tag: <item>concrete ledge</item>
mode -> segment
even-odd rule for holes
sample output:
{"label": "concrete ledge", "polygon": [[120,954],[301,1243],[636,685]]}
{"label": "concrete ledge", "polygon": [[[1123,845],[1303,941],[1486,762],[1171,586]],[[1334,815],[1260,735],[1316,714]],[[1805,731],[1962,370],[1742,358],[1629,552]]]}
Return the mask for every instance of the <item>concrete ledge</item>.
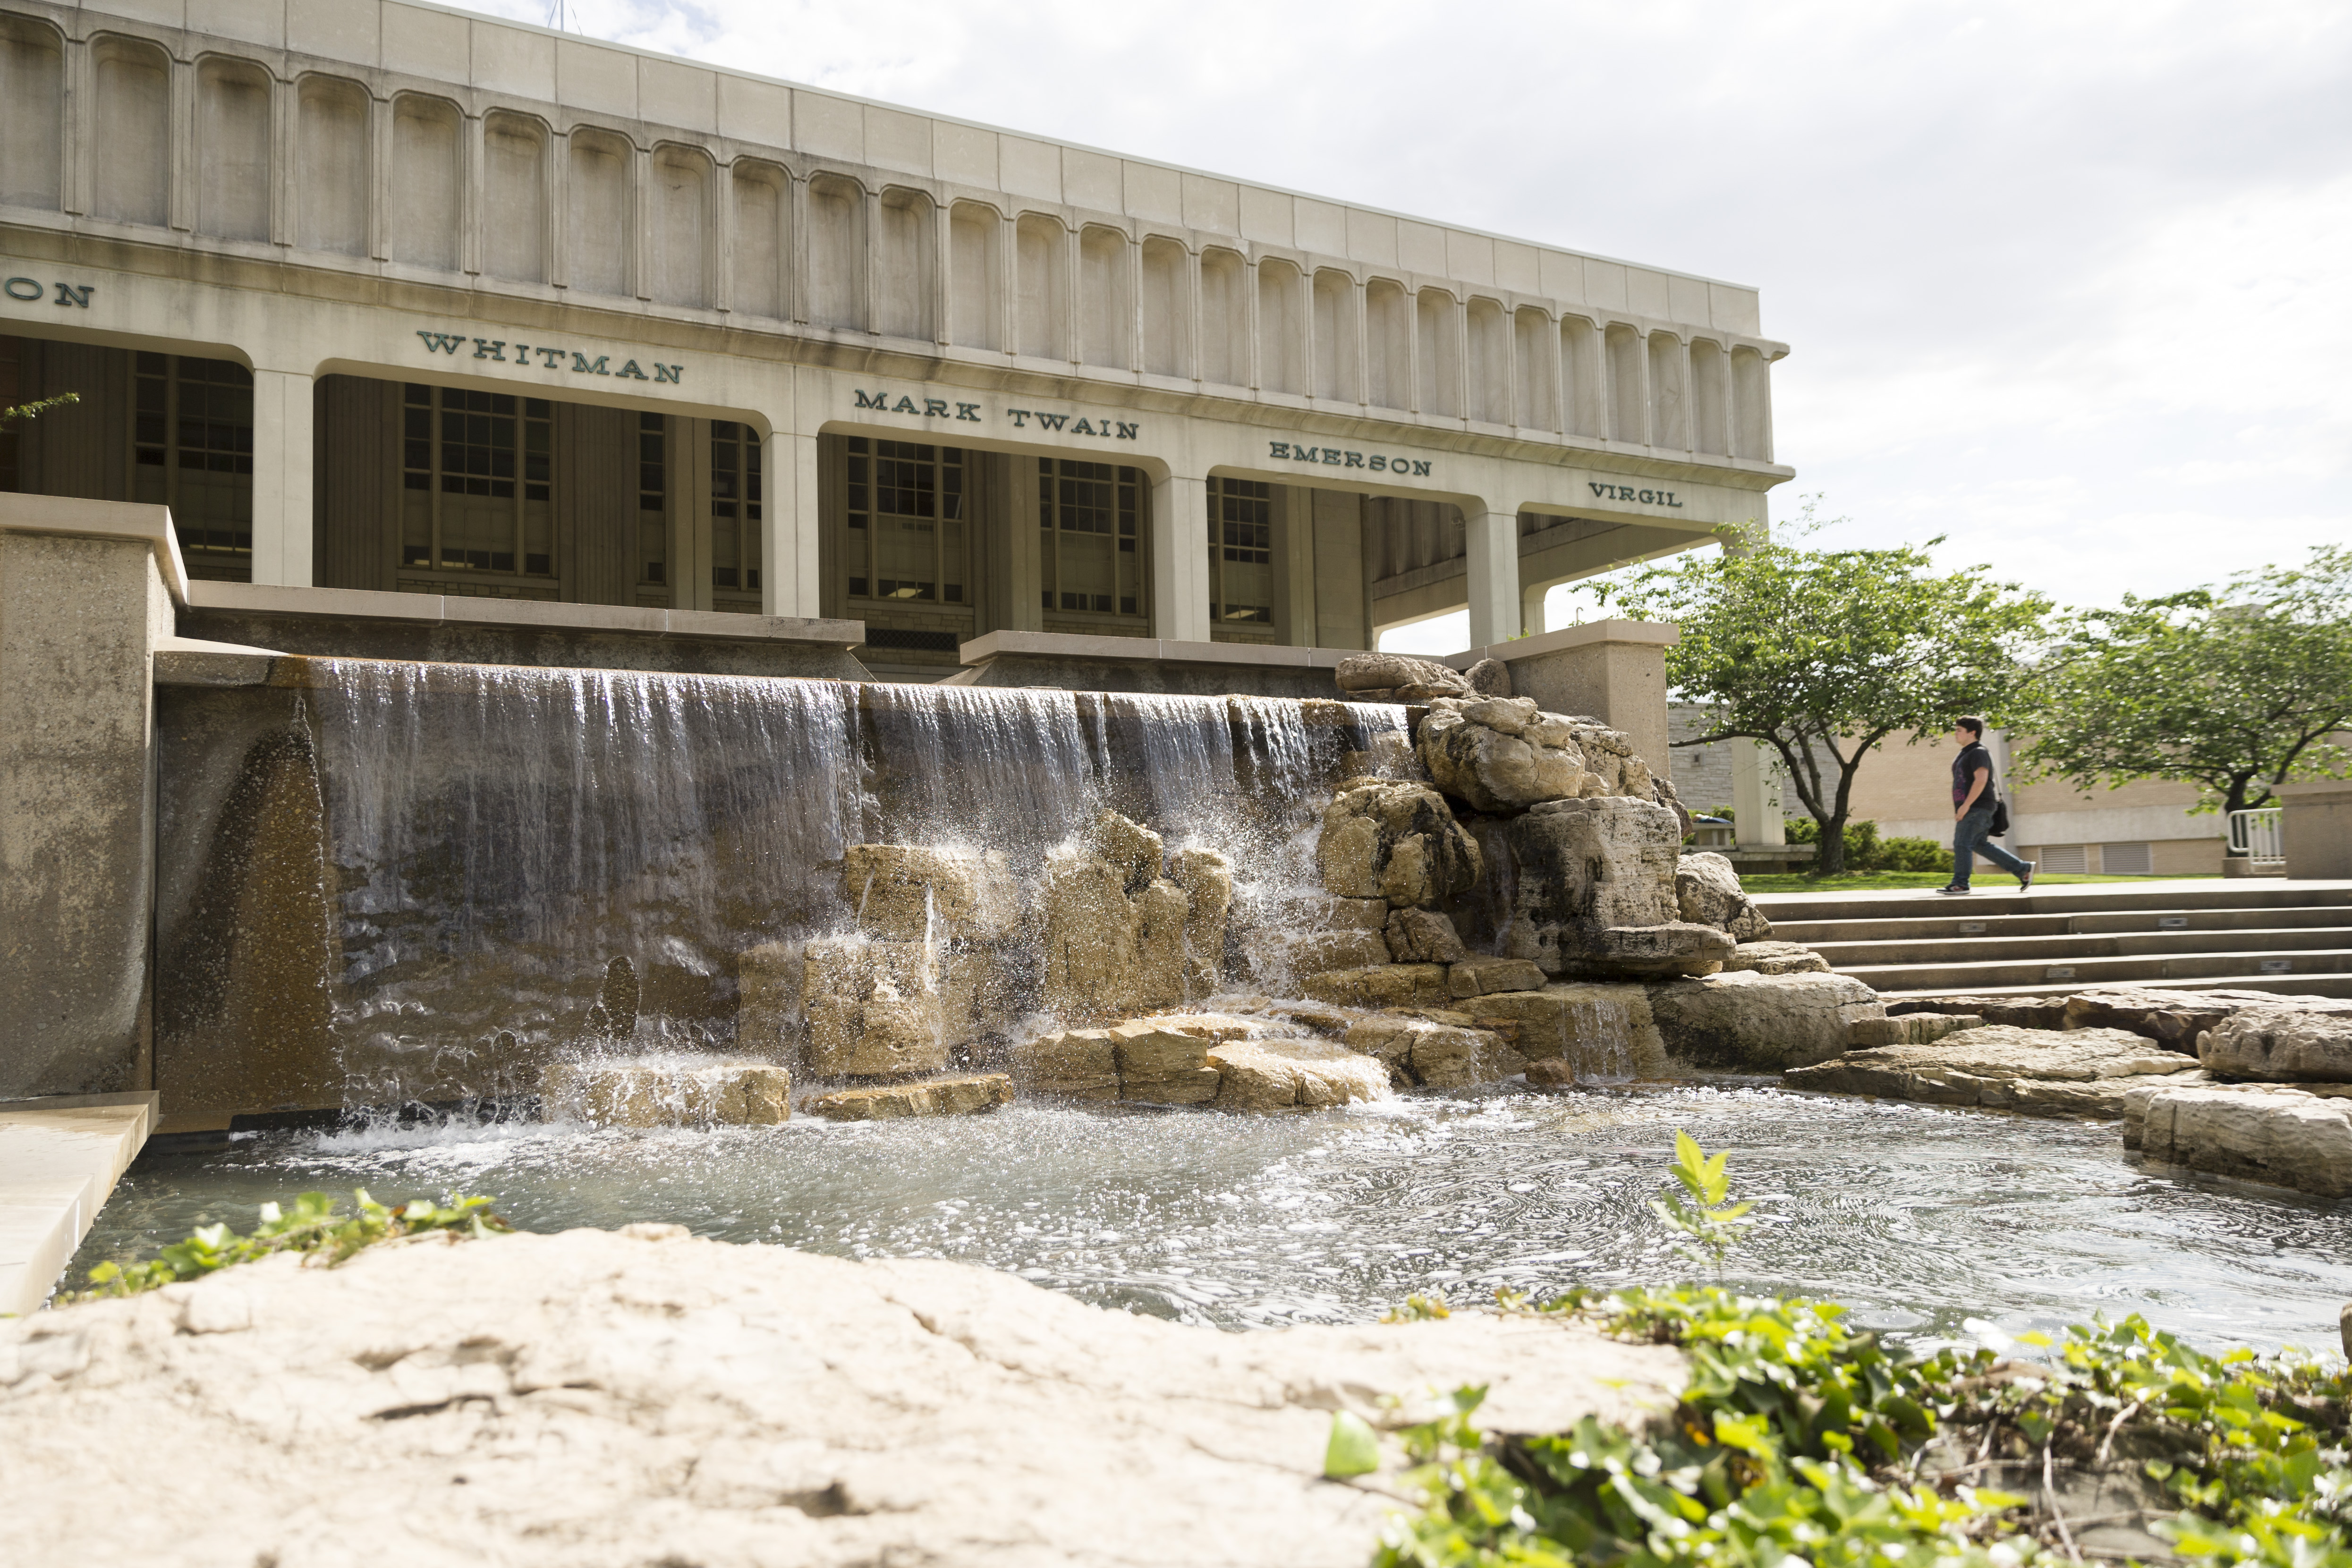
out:
{"label": "concrete ledge", "polygon": [[997,631],[961,645],[960,656],[967,667],[945,684],[1003,687],[1043,687],[1145,694],[1339,698],[1333,671],[1353,650],[1010,631]]}
{"label": "concrete ledge", "polygon": [[1458,670],[1467,670],[1474,663],[1491,657],[1510,664],[1570,649],[1612,643],[1671,646],[1679,642],[1679,627],[1672,623],[1616,620],[1606,620],[1578,624],[1442,657],[1438,662]]}
{"label": "concrete ledge", "polygon": [[191,587],[167,507],[91,500],[70,497],[11,493],[0,497],[0,531],[64,537],[135,538],[147,542],[153,550],[161,577],[175,605],[188,605]]}
{"label": "concrete ledge", "polygon": [[120,1177],[136,1156],[157,1124],[159,1096],[152,1092],[54,1097],[0,1103],[0,1313],[22,1315],[40,1309]]}
{"label": "concrete ledge", "polygon": [[800,643],[845,651],[864,643],[866,632],[863,621],[796,618],[461,596],[447,596],[326,588],[199,582],[191,584],[184,601],[191,610],[249,616],[321,618],[538,630],[632,632],[646,635]]}
{"label": "concrete ledge", "polygon": [[1007,630],[990,632],[961,645],[960,656],[968,666],[1005,655],[1120,661],[1253,665],[1310,669],[1333,669],[1356,650],[1087,635]]}

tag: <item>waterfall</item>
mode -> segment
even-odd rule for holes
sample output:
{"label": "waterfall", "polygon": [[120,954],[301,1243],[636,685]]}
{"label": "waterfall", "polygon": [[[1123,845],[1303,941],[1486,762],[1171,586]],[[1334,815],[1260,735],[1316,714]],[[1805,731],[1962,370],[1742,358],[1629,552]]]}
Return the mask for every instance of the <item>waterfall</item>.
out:
{"label": "waterfall", "polygon": [[[1348,758],[1403,731],[1402,709],[1255,697],[1209,698],[319,659],[303,709],[318,760],[339,944],[331,1029],[347,1103],[524,1092],[545,1061],[583,1048],[615,1015],[635,1018],[633,1051],[726,1047],[734,1040],[737,956],[749,947],[845,931],[851,915],[839,882],[848,844],[887,841],[1001,851],[1025,883],[1050,851],[1108,805],[1162,833],[1171,848],[1209,847],[1234,863],[1236,933],[1295,928],[1321,895],[1312,860],[1318,810]],[[597,1006],[615,973],[639,990],[635,1009]]]}

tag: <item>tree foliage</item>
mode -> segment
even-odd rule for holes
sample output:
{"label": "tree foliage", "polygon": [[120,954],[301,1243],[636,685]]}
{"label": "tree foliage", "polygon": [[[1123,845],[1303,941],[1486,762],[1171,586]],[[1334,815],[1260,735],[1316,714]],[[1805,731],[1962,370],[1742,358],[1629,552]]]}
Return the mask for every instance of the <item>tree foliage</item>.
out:
{"label": "tree foliage", "polygon": [[[1979,714],[1998,725],[2016,707],[2028,673],[2023,658],[2041,635],[2051,607],[2047,598],[1989,580],[1982,566],[1938,574],[1924,547],[1825,551],[1768,539],[1759,529],[1731,529],[1720,552],[1693,552],[1607,591],[1628,614],[1679,623],[1681,639],[1665,655],[1669,685],[1678,695],[1710,709],[1709,727],[1677,746],[1747,737],[1769,744],[1781,758],[1799,801],[1820,827],[1817,873],[1832,875],[1843,871],[1844,831],[1854,775],[1864,757],[1891,735],[1944,730],[1960,714]],[[1816,528],[1810,502],[1792,534],[1800,538]]]}
{"label": "tree foliage", "polygon": [[67,392],[21,404],[0,407],[0,431],[16,423],[35,419],[42,413],[62,407],[76,404],[80,401],[78,393]]}
{"label": "tree foliage", "polygon": [[2352,549],[2322,546],[2302,567],[2242,572],[2226,584],[2147,601],[2126,594],[2121,607],[2073,614],[2048,654],[2029,724],[2036,737],[2020,758],[2025,778],[2065,778],[2084,789],[2150,779],[2192,783],[2200,789],[2199,810],[2238,810],[2267,804],[2276,785],[2292,777],[2341,777],[2352,764],[2352,754],[2328,737],[2352,726]]}

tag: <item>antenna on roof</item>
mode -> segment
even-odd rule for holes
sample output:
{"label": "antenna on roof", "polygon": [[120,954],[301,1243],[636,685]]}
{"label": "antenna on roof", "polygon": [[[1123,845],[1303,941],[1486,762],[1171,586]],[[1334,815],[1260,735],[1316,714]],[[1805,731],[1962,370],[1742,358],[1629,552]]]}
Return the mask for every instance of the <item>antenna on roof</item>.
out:
{"label": "antenna on roof", "polygon": [[[568,0],[550,0],[546,25],[558,31],[567,30]],[[576,25],[576,15],[569,16],[571,21]]]}

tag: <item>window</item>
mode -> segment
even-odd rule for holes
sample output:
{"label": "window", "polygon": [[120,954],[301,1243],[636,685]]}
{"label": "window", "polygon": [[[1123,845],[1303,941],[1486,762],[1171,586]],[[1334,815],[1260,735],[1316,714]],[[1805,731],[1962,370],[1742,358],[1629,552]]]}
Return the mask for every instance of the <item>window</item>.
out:
{"label": "window", "polygon": [[1130,466],[1039,458],[1042,599],[1045,610],[1140,616],[1143,593],[1141,555],[1139,549],[1140,473]]}
{"label": "window", "polygon": [[657,586],[667,583],[667,509],[666,416],[648,413],[640,414],[638,445],[638,546],[641,584]]}
{"label": "window", "polygon": [[410,383],[404,389],[402,565],[405,568],[544,577],[553,576],[551,481],[551,405],[545,400]]}
{"label": "window", "polygon": [[846,440],[846,519],[845,560],[849,595],[856,597],[955,605],[966,603],[967,455],[958,448],[855,437]]}
{"label": "window", "polygon": [[711,588],[757,593],[761,590],[761,441],[750,427],[735,422],[711,422]]}
{"label": "window", "polygon": [[1272,485],[1265,482],[1212,478],[1209,483],[1212,619],[1220,622],[1269,623],[1273,621],[1272,516]]}
{"label": "window", "polygon": [[253,392],[251,372],[235,363],[142,351],[134,354],[133,500],[168,506],[189,567],[197,575],[249,574],[251,559]]}

